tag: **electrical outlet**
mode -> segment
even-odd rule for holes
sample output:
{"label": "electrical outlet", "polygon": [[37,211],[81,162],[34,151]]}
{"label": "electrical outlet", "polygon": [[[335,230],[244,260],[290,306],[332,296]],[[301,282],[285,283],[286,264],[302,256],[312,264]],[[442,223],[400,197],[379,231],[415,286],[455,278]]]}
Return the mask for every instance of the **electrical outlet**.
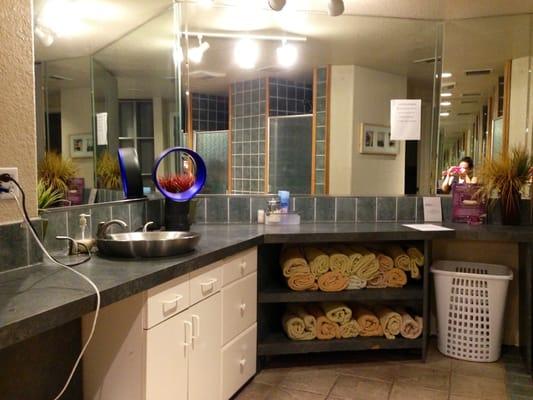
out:
{"label": "electrical outlet", "polygon": [[[8,174],[14,179],[18,182],[18,168],[4,168],[0,167],[0,175],[7,173]],[[15,185],[11,182],[6,183],[4,182],[0,182],[0,187],[7,189],[14,188],[14,193],[18,196],[19,192]],[[12,199],[13,197],[11,193],[2,193],[4,192],[0,193],[0,200]]]}

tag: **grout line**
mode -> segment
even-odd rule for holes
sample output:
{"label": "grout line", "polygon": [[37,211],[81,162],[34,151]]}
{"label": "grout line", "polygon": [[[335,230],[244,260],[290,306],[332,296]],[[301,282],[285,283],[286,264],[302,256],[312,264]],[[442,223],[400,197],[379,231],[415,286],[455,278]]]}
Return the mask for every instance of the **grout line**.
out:
{"label": "grout line", "polygon": [[226,199],[226,203],[227,211],[226,220],[229,224],[230,220],[230,203],[229,199],[230,201],[229,195]]}
{"label": "grout line", "polygon": [[338,203],[338,197],[335,197],[334,201],[335,205],[334,208],[335,206],[334,213],[334,222],[337,222]]}
{"label": "grout line", "polygon": [[378,197],[375,197],[375,218],[374,222],[377,222],[378,220]]}
{"label": "grout line", "polygon": [[318,198],[314,197],[313,202],[313,221],[316,222],[317,206],[317,199]]}
{"label": "grout line", "polygon": [[398,220],[398,197],[395,197],[395,222],[399,221]]}
{"label": "grout line", "polygon": [[358,197],[355,197],[354,199],[355,207],[355,211],[354,222],[357,223],[358,219],[358,214],[357,216],[358,210]]}
{"label": "grout line", "polygon": [[250,195],[249,200],[249,223],[251,224],[253,221],[253,217],[252,202],[252,198]]}

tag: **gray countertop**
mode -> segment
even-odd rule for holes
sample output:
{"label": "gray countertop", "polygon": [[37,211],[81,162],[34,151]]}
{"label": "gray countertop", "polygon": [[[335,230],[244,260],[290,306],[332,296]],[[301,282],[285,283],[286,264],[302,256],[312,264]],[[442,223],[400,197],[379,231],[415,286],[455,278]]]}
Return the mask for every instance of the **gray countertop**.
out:
{"label": "gray countertop", "polygon": [[[458,239],[469,240],[533,242],[533,227],[511,227],[491,225],[471,226],[460,224],[446,224],[457,230],[444,232],[420,232],[405,227],[398,223],[324,223],[281,227],[257,225],[195,225],[194,230],[203,236],[195,251],[182,256],[169,258],[128,260],[103,258],[95,256],[88,262],[75,268],[92,279],[100,290],[103,306],[110,304],[160,284],[181,275],[251,247],[265,243],[404,240]],[[73,273],[46,262],[41,264],[14,270],[0,274],[0,349],[77,318],[95,309],[96,297],[91,287]]]}

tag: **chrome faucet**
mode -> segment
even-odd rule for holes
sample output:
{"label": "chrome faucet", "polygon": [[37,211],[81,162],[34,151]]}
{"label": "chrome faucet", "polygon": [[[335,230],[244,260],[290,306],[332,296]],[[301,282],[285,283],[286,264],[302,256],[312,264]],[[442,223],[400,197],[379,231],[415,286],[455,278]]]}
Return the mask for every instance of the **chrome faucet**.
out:
{"label": "chrome faucet", "polygon": [[154,225],[156,224],[152,221],[148,221],[150,222],[145,223],[142,229],[142,232],[148,232],[148,228],[153,225]]}
{"label": "chrome faucet", "polygon": [[122,227],[123,229],[127,229],[128,227],[127,223],[121,220],[117,219],[115,219],[105,222],[101,222],[98,224],[96,236],[97,239],[104,239],[107,235],[107,231],[111,225],[118,225]]}

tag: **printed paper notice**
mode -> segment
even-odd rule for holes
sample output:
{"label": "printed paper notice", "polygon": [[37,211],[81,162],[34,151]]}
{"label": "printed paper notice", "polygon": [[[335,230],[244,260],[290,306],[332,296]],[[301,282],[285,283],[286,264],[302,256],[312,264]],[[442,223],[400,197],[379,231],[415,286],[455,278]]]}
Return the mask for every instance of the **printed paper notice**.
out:
{"label": "printed paper notice", "polygon": [[442,214],[441,197],[423,197],[423,201],[424,221],[435,222],[442,222]]}
{"label": "printed paper notice", "polygon": [[397,100],[391,100],[391,140],[420,140],[421,130],[421,100],[395,99]]}
{"label": "printed paper notice", "polygon": [[100,145],[107,145],[107,112],[102,112],[104,113],[98,113],[96,114],[97,126],[97,144]]}
{"label": "printed paper notice", "polygon": [[455,229],[448,228],[443,226],[431,224],[403,224],[403,226],[420,231],[452,231]]}

